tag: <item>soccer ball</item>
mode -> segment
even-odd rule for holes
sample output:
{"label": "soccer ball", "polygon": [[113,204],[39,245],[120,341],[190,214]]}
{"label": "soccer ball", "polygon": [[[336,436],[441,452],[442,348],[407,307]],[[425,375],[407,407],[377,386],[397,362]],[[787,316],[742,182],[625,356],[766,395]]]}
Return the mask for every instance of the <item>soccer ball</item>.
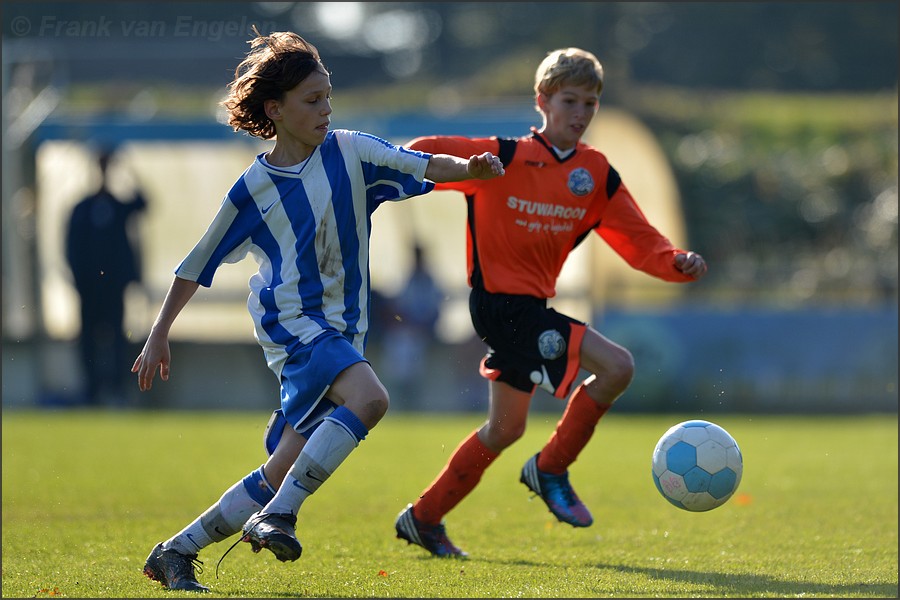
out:
{"label": "soccer ball", "polygon": [[737,490],[742,476],[743,464],[741,451],[733,437],[719,425],[703,420],[691,420],[674,425],[664,433],[656,445],[652,457],[652,477],[657,488],[664,498],[677,507],[692,512],[708,511],[724,504]]}

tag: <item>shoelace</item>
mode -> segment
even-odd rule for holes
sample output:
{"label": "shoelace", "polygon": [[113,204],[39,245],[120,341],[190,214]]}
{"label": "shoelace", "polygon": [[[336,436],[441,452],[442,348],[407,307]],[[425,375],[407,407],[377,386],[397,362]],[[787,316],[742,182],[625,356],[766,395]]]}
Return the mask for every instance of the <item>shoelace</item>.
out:
{"label": "shoelace", "polygon": [[218,579],[218,571],[220,565],[224,559],[231,551],[235,547],[241,542],[248,538],[250,532],[259,524],[271,517],[275,513],[266,513],[259,516],[251,528],[245,533],[242,532],[241,536],[228,548],[216,564],[216,572],[215,570],[216,579]]}
{"label": "shoelace", "polygon": [[185,577],[196,580],[196,574],[203,574],[203,562],[198,559],[198,555],[181,555],[190,560],[176,563],[174,575],[176,580]]}
{"label": "shoelace", "polygon": [[197,574],[202,574],[203,572],[203,562],[196,558],[194,558],[191,562],[194,567]]}

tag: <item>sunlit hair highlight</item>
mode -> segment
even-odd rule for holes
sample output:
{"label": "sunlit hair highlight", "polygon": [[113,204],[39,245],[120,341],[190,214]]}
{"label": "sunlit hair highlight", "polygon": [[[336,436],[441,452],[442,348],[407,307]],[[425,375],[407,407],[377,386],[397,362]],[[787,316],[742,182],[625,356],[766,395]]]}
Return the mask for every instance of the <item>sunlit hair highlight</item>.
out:
{"label": "sunlit hair highlight", "polygon": [[592,88],[600,95],[603,88],[603,69],[601,64],[593,53],[578,48],[571,47],[555,50],[549,53],[536,69],[534,92],[550,95],[567,85]]}
{"label": "sunlit hair highlight", "polygon": [[316,71],[327,72],[315,46],[294,32],[276,32],[264,36],[253,26],[256,37],[250,41],[251,49],[246,57],[236,68],[234,79],[228,86],[228,95],[221,103],[228,113],[228,123],[236,131],[243,130],[251,135],[270,140],[276,133],[274,124],[266,114],[264,103],[268,100],[282,100],[285,94]]}

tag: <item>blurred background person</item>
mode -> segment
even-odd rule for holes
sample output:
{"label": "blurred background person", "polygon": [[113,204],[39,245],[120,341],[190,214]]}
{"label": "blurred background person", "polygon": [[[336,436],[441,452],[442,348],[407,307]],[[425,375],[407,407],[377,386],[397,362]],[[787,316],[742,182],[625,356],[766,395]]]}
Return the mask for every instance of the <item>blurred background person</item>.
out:
{"label": "blurred background person", "polygon": [[80,315],[79,356],[84,378],[83,403],[90,405],[125,405],[125,387],[130,365],[126,360],[127,342],[124,330],[125,294],[128,285],[141,281],[140,251],[134,222],[137,215],[146,210],[146,199],[139,189],[135,190],[133,198],[124,201],[111,192],[109,185],[109,169],[115,155],[115,149],[105,148],[98,153],[97,164],[100,174],[99,188],[76,204],[69,219],[65,245],[66,257],[80,301]]}
{"label": "blurred background person", "polygon": [[385,359],[385,372],[394,393],[395,401],[406,408],[421,408],[428,404],[424,394],[427,381],[421,377],[423,366],[429,364],[428,358],[437,342],[437,325],[440,317],[445,295],[430,271],[422,246],[417,242],[413,248],[413,266],[408,278],[400,292],[390,302],[391,318],[386,320],[387,334],[383,339],[383,348]]}

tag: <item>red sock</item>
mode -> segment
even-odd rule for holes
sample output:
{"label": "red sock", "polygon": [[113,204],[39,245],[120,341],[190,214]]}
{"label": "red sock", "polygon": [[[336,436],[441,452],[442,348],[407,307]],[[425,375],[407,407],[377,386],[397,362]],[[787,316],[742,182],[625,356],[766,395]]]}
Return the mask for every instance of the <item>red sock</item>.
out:
{"label": "red sock", "polygon": [[435,525],[477,485],[486,469],[499,454],[488,449],[479,439],[476,430],[461,442],[442,471],[414,504],[413,513],[416,519],[427,524]]}
{"label": "red sock", "polygon": [[571,395],[567,407],[554,432],[538,457],[537,466],[540,471],[553,474],[563,474],[576,459],[591,437],[598,421],[613,404],[599,405],[590,398],[581,383]]}

